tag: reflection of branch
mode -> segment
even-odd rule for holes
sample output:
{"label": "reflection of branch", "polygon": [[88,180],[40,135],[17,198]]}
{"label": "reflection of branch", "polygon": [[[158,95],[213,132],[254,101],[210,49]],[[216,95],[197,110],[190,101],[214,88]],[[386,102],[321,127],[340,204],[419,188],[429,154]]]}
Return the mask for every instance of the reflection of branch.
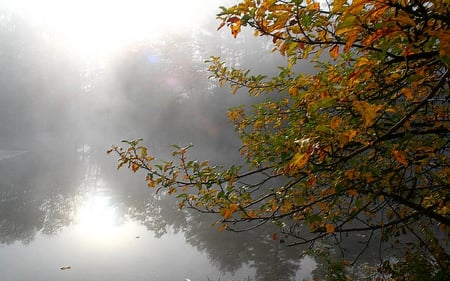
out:
{"label": "reflection of branch", "polygon": [[354,259],[352,263],[354,266],[357,261],[363,254],[368,248],[370,243],[368,243],[372,240],[375,230],[372,230],[368,238],[364,243],[364,246],[357,255]]}

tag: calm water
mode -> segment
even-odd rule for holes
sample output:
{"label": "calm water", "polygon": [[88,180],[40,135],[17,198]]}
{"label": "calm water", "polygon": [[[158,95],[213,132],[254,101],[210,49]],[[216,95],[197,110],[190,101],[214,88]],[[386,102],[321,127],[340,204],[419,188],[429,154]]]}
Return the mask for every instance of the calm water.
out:
{"label": "calm water", "polygon": [[276,241],[272,241],[266,230],[244,234],[220,233],[211,226],[212,218],[177,210],[172,198],[166,197],[156,198],[151,190],[147,190],[136,178],[114,170],[113,163],[106,164],[79,150],[74,153],[60,151],[58,157],[51,153],[29,151],[15,154],[3,150],[0,162],[1,183],[0,188],[0,266],[1,280],[15,281],[66,280],[168,280],[230,280],[245,280],[249,277],[259,280],[275,280],[279,277],[300,280],[309,276],[316,265],[308,258],[301,260],[299,249],[288,248]]}
{"label": "calm water", "polygon": [[234,40],[227,30],[216,31],[219,22],[214,18],[220,7],[233,1],[207,1],[199,0],[172,2],[145,0],[112,1],[98,0],[41,0],[0,0],[0,281],[119,281],[248,280],[300,280],[310,276],[316,265],[313,260],[301,257],[302,250],[272,239],[272,234],[278,230],[270,226],[242,234],[226,232],[220,233],[211,225],[216,219],[188,210],[180,211],[174,198],[155,193],[147,188],[142,176],[115,170],[115,158],[104,153],[108,148],[122,139],[145,138],[152,152],[165,159],[172,144],[185,145],[193,142],[195,158],[221,164],[234,163],[239,159],[240,142],[226,116],[227,108],[249,102],[246,95],[230,96],[228,88],[219,88],[216,81],[208,80],[207,65],[203,62],[211,55],[223,57],[230,65],[255,67],[262,72],[275,71],[281,57],[269,54],[271,42],[263,38],[254,38],[251,30]]}

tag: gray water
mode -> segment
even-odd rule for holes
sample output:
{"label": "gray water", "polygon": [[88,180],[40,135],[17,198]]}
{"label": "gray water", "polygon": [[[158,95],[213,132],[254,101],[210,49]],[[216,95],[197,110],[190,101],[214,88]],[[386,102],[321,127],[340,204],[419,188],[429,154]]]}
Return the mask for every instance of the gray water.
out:
{"label": "gray water", "polygon": [[[282,277],[298,280],[308,277],[316,265],[310,258],[301,259],[299,249],[286,247],[278,241],[273,241],[267,228],[244,234],[220,232],[211,226],[213,221],[211,217],[177,210],[176,204],[171,197],[155,197],[152,190],[148,190],[136,182],[135,178],[122,174],[117,176],[111,171],[103,171],[99,161],[85,154],[81,158],[79,150],[69,163],[70,153],[61,154],[58,159],[49,159],[40,153],[31,152],[0,161],[1,184],[0,213],[0,264],[1,280],[181,280],[187,278],[191,280],[246,280],[250,277],[259,280],[277,280]],[[65,170],[57,168],[69,164],[70,169]]]}
{"label": "gray water", "polygon": [[269,72],[275,68],[279,57],[268,55],[270,43],[245,32],[235,41],[226,29],[217,33],[216,7],[230,1],[212,1],[208,5],[200,1],[181,1],[179,6],[168,6],[160,1],[52,1],[2,0],[0,4],[0,281],[78,280],[91,281],[144,280],[148,281],[207,280],[301,280],[310,276],[316,265],[312,259],[302,257],[303,250],[272,239],[272,234],[278,230],[270,226],[245,233],[218,232],[212,225],[216,218],[188,210],[180,211],[175,198],[158,194],[147,188],[142,175],[116,170],[116,159],[104,152],[113,144],[119,144],[121,139],[144,138],[152,153],[164,158],[170,155],[170,145],[194,144],[193,157],[219,164],[239,163],[239,141],[226,117],[226,108],[248,102],[246,95],[230,96],[227,88],[217,88],[217,82],[208,80],[207,66],[203,61],[211,55],[218,55],[233,65],[241,67],[257,67],[258,71]]}

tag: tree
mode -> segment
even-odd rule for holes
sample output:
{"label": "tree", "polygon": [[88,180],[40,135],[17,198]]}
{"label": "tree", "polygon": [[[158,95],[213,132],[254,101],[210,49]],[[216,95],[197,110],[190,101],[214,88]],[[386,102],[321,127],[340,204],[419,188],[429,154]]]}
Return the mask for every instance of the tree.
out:
{"label": "tree", "polygon": [[[414,239],[413,246],[427,249],[437,270],[449,270],[450,262],[447,240],[450,229],[450,171],[449,130],[450,4],[444,0],[368,0],[340,1],[288,0],[244,0],[231,7],[221,7],[219,28],[228,27],[235,38],[244,26],[254,29],[255,35],[270,37],[275,50],[286,58],[286,65],[279,67],[278,76],[269,77],[246,70],[229,67],[216,56],[209,59],[209,69],[220,84],[229,83],[233,94],[244,89],[252,96],[266,96],[265,101],[254,104],[250,109],[244,106],[230,109],[228,116],[242,140],[241,153],[246,160],[246,165],[225,168],[191,160],[187,156],[188,147],[176,147],[171,161],[155,161],[140,140],[126,141],[127,147],[113,146],[111,150],[120,155],[118,168],[126,165],[134,172],[144,168],[148,185],[178,196],[180,208],[189,207],[204,212],[221,214],[219,228],[243,232],[271,221],[280,226],[280,230],[296,238],[294,245],[307,244],[333,237],[338,245],[349,235],[366,231],[362,251],[378,236],[382,241],[401,242],[400,235],[407,233]],[[309,60],[318,69],[312,74],[303,74],[297,65],[303,60]]]}

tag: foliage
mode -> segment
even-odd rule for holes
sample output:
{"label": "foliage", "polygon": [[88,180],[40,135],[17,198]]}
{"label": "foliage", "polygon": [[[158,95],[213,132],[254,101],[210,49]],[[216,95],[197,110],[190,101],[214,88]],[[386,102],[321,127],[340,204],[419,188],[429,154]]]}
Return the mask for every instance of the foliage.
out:
{"label": "foliage", "polygon": [[[190,160],[187,155],[188,147],[176,147],[171,161],[156,161],[140,141],[126,141],[127,149],[116,146],[110,149],[119,155],[119,168],[125,164],[134,172],[145,169],[148,186],[166,190],[168,194],[178,194],[180,208],[187,206],[204,212],[221,214],[219,229],[242,231],[269,222],[279,225],[282,231],[297,238],[296,244],[304,244],[331,237],[340,243],[346,234],[368,231],[363,249],[367,248],[378,232],[383,241],[402,241],[396,238],[408,232],[417,244],[425,247],[439,266],[448,269],[450,261],[445,239],[436,239],[437,235],[446,238],[450,230],[450,176],[449,128],[450,4],[444,0],[364,0],[323,2],[308,0],[244,0],[230,8],[222,7],[218,17],[222,22],[219,28],[228,26],[233,36],[238,36],[243,26],[252,27],[257,35],[272,38],[274,50],[286,57],[286,65],[279,68],[279,74],[272,78],[228,66],[217,57],[209,59],[209,69],[220,84],[228,83],[233,93],[245,88],[251,96],[265,95],[267,99],[248,109],[243,106],[231,109],[228,114],[242,140],[241,153],[248,163],[244,166],[218,167],[209,163]],[[316,74],[305,74],[297,67],[300,60],[309,60],[317,67]]]}

